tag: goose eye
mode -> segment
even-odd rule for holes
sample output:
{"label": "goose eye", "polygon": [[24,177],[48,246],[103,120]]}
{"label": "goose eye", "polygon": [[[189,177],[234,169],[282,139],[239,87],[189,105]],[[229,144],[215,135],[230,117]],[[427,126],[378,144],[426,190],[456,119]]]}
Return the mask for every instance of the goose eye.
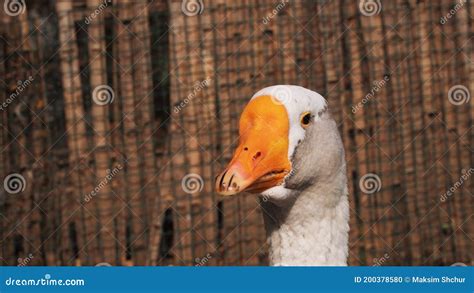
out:
{"label": "goose eye", "polygon": [[304,128],[308,127],[311,121],[311,119],[312,117],[310,112],[306,112],[301,115],[301,117],[300,122],[302,127]]}

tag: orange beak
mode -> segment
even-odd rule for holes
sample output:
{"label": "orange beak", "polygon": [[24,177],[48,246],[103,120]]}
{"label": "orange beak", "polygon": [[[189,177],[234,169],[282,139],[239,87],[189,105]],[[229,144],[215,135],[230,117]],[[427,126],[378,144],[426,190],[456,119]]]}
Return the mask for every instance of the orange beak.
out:
{"label": "orange beak", "polygon": [[250,101],[245,108],[241,116],[239,126],[239,133],[240,139],[239,144],[230,163],[224,171],[216,177],[215,187],[218,193],[222,195],[232,195],[244,191],[255,193],[259,193],[265,190],[283,183],[285,177],[291,170],[291,164],[288,157],[288,149],[289,141],[288,137],[289,127],[288,115],[284,106],[278,103],[269,96],[260,96]]}

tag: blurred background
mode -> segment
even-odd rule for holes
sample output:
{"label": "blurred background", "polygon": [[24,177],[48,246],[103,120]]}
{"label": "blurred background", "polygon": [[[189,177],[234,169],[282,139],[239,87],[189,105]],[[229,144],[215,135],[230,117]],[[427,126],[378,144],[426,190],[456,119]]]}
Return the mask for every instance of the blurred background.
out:
{"label": "blurred background", "polygon": [[0,184],[0,260],[2,265],[267,265],[267,249],[258,198],[252,194],[223,199],[213,192],[213,179],[228,161],[238,140],[237,124],[242,108],[257,89],[276,84],[297,84],[314,90],[326,97],[345,143],[350,195],[350,265],[472,265],[474,232],[473,127],[474,56],[473,45],[474,5],[471,1],[417,0],[316,1],[198,0],[169,1],[45,0],[4,0],[0,15]]}

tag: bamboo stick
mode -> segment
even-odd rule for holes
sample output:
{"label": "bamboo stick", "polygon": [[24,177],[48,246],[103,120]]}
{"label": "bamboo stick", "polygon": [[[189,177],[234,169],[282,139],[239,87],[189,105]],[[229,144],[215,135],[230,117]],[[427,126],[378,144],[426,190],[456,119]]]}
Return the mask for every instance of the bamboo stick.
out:
{"label": "bamboo stick", "polygon": [[125,229],[130,229],[127,246],[131,245],[132,260],[134,264],[146,264],[146,242],[143,236],[147,232],[146,222],[140,217],[146,213],[146,198],[141,183],[140,172],[139,137],[139,124],[138,126],[139,115],[136,111],[137,102],[135,98],[133,71],[134,66],[132,56],[133,56],[132,35],[129,31],[133,25],[132,21],[135,7],[132,2],[126,1],[123,6],[118,11],[121,22],[118,27],[118,31],[119,61],[122,69],[120,73],[121,79],[121,86],[120,90],[122,94],[124,116],[123,120],[124,134],[124,153],[127,157],[126,173],[127,173],[130,210],[124,211],[127,219],[126,223],[131,226]]}
{"label": "bamboo stick", "polygon": [[[83,247],[86,241],[86,236],[91,228],[84,225],[84,210],[78,203],[82,198],[92,187],[87,177],[87,172],[82,172],[81,164],[85,157],[87,149],[86,127],[83,119],[84,113],[82,106],[82,96],[81,83],[79,74],[78,51],[76,44],[76,36],[74,26],[74,20],[71,16],[73,6],[71,2],[67,1],[58,1],[56,4],[56,10],[58,14],[60,48],[59,53],[61,61],[61,69],[66,121],[66,127],[69,131],[68,134],[69,164],[73,169],[72,180],[75,187],[72,196],[78,200],[64,198],[63,202],[61,218],[65,221],[61,223],[62,235],[62,243],[69,243],[70,233],[74,233],[69,229],[73,224],[75,228],[79,247]],[[76,257],[73,252],[66,248],[63,251],[66,255],[65,259],[76,259],[78,265],[82,258],[82,249]],[[76,214],[80,212],[80,217]]]}
{"label": "bamboo stick", "polygon": [[[366,89],[364,89],[364,74],[362,70],[366,64],[362,64],[365,51],[361,51],[359,44],[359,37],[355,31],[349,30],[347,33],[347,38],[343,41],[347,43],[347,52],[343,52],[344,58],[348,58],[344,71],[345,73],[350,72],[347,76],[348,82],[350,82],[351,90],[348,94],[356,104],[360,100],[366,95]],[[367,107],[361,107],[354,118],[355,124],[354,134],[355,138],[355,146],[357,155],[357,180],[356,185],[363,179],[365,175],[373,172],[368,164],[367,144],[368,142],[366,131],[368,127],[367,119],[368,111]],[[367,194],[358,187],[359,199],[359,210],[357,214],[363,221],[358,228],[361,229],[361,235],[358,240],[362,244],[364,251],[365,259],[361,259],[365,265],[372,262],[372,244],[369,237],[373,234],[370,227],[363,223],[370,223],[370,203],[372,194]],[[356,21],[353,16],[356,12],[355,4],[348,7],[344,6],[337,7],[339,9],[347,10],[343,16],[348,20],[342,19],[349,27],[357,30]]]}
{"label": "bamboo stick", "polygon": [[[90,78],[90,87],[92,91],[90,95],[92,98],[91,105],[92,126],[94,130],[94,134],[93,138],[94,148],[93,152],[95,164],[95,184],[97,185],[109,175],[111,169],[116,168],[116,166],[111,166],[109,155],[110,151],[110,141],[107,135],[110,128],[108,121],[109,113],[109,104],[113,102],[114,91],[112,88],[112,93],[104,91],[107,85],[105,51],[105,36],[104,32],[105,28],[104,14],[100,13],[95,17],[90,19],[88,27],[88,63]],[[102,258],[101,262],[105,262],[114,264],[116,243],[113,234],[114,233],[113,224],[115,213],[112,203],[115,200],[111,190],[111,185],[106,184],[96,193],[98,212],[93,220],[91,218],[91,224],[98,220],[100,224],[99,237],[99,251],[97,252]],[[86,4],[89,11],[92,11],[101,5],[104,1],[96,0],[88,0]],[[105,101],[101,99],[105,97]]]}

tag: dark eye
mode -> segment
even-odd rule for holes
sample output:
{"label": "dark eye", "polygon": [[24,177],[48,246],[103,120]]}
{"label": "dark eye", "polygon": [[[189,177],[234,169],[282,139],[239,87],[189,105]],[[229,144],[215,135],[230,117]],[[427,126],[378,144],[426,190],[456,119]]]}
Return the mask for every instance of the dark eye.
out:
{"label": "dark eye", "polygon": [[310,112],[306,112],[301,115],[300,123],[301,121],[301,126],[304,128],[308,127],[311,122],[311,120],[312,116]]}

